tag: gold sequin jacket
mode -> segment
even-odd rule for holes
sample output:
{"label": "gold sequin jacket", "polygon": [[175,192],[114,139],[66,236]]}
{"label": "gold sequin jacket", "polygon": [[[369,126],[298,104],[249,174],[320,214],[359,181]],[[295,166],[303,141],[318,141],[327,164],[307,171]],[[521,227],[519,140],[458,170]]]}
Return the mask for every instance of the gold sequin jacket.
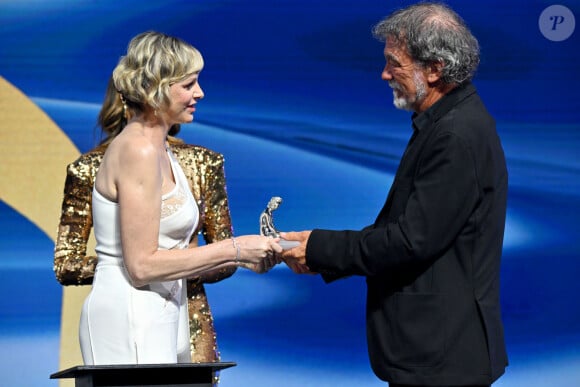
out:
{"label": "gold sequin jacket", "polygon": [[[95,176],[107,146],[100,146],[84,154],[67,166],[61,215],[54,252],[54,270],[57,280],[63,285],[91,285],[97,260],[96,256],[87,255],[87,244],[92,226],[92,211],[91,198]],[[201,146],[184,144],[180,140],[170,139],[169,143],[187,178],[199,208],[200,216],[198,229],[191,240],[197,243],[198,234],[202,234],[206,244],[232,237],[232,228],[225,181],[224,156]],[[190,339],[193,362],[210,362],[219,360],[213,319],[208,302],[203,283],[213,283],[231,276],[236,269],[236,268],[216,270],[199,277],[188,280],[188,306],[190,321]]]}

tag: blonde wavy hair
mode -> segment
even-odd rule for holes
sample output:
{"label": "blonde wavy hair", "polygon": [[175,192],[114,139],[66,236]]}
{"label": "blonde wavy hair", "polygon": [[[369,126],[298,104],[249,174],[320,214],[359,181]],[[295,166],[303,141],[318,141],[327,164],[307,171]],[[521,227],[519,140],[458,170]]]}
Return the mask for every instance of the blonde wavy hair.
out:
{"label": "blonde wavy hair", "polygon": [[201,53],[194,47],[188,43],[178,38],[154,31],[148,31],[135,36],[129,43],[126,55],[121,57],[113,73],[113,82],[116,89],[129,109],[135,112],[144,112],[149,109],[156,111],[169,107],[169,89],[172,84],[180,81],[202,70],[204,63]]}
{"label": "blonde wavy hair", "polygon": [[[119,93],[116,89],[112,77],[110,77],[101,109],[98,116],[97,123],[97,127],[101,127],[101,134],[100,145],[107,145],[122,131],[133,114],[131,111],[127,111],[124,105]],[[182,142],[181,140],[174,137],[179,133],[181,128],[179,124],[175,124],[169,129],[168,136],[170,142]]]}

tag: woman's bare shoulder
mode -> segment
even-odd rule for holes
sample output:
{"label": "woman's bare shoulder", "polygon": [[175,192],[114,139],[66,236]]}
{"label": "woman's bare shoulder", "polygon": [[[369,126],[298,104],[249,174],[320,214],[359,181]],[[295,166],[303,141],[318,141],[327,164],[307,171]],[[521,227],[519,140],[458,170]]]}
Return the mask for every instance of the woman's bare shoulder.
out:
{"label": "woman's bare shoulder", "polygon": [[132,131],[128,131],[125,133],[123,132],[114,139],[109,146],[104,156],[116,162],[120,168],[125,165],[138,165],[141,163],[149,163],[155,161],[157,158],[157,150],[151,141],[146,137]]}

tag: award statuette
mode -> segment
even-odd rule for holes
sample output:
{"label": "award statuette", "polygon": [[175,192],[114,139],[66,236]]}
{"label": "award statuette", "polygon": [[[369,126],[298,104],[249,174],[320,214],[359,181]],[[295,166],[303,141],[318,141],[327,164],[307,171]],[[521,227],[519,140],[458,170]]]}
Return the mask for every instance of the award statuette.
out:
{"label": "award statuette", "polygon": [[[275,238],[279,238],[280,236],[279,232],[276,229],[273,222],[273,211],[277,209],[282,202],[282,198],[277,196],[273,196],[270,200],[267,205],[266,209],[261,213],[260,218],[260,235],[267,236]],[[279,243],[282,248],[286,250],[298,246],[300,243],[297,241],[289,241],[281,239]]]}

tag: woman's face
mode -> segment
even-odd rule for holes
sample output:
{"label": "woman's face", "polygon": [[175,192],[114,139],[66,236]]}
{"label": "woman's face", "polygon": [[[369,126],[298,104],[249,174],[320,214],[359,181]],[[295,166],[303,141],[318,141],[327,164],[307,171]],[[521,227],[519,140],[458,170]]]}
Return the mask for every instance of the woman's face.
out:
{"label": "woman's face", "polygon": [[187,123],[192,122],[197,102],[204,97],[204,93],[198,81],[199,73],[195,73],[182,81],[174,83],[170,87],[170,105],[167,113],[169,121],[172,123]]}

